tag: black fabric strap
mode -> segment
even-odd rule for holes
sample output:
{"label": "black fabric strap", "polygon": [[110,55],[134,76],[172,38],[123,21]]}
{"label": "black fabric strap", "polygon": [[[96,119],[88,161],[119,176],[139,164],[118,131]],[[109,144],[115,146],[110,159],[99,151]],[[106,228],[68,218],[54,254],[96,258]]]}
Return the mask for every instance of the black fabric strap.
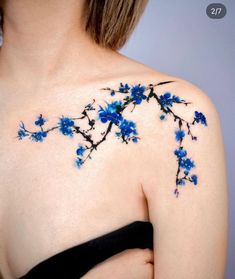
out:
{"label": "black fabric strap", "polygon": [[57,279],[78,279],[86,273],[97,264],[118,253],[126,249],[139,248],[144,249],[146,248],[153,249],[153,227],[150,221],[135,221],[116,230],[81,244],[65,250],[39,263],[23,276],[17,279],[42,279],[46,278]]}

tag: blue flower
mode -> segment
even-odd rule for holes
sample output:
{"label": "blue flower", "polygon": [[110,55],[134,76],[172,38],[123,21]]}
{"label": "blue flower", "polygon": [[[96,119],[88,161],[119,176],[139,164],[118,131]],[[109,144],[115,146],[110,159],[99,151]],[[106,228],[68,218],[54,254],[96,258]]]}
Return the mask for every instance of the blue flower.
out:
{"label": "blue flower", "polygon": [[182,103],[180,102],[184,100],[182,100],[177,96],[173,95],[172,100],[173,102],[178,103]]}
{"label": "blue flower", "polygon": [[167,92],[162,95],[160,95],[160,100],[161,104],[165,107],[168,106],[172,106],[173,101],[171,97],[171,93],[169,92]]}
{"label": "blue flower", "polygon": [[182,158],[180,161],[180,167],[181,167],[187,170],[188,171],[192,170],[190,169],[194,167],[195,167],[194,161],[190,160],[192,159],[186,158]]}
{"label": "blue flower", "polygon": [[141,104],[142,100],[145,100],[147,97],[148,96],[144,95],[145,88],[146,90],[145,86],[140,86],[140,84],[138,85],[136,85],[131,88],[131,97],[132,97],[134,101],[133,103],[136,104]]}
{"label": "blue flower", "polygon": [[72,136],[73,134],[72,126],[74,125],[74,121],[70,118],[66,117],[62,117],[61,119],[60,117],[60,122],[58,123],[59,125],[59,129],[61,133],[68,136]]}
{"label": "blue flower", "polygon": [[122,136],[126,138],[128,138],[132,135],[137,135],[136,126],[136,125],[133,121],[129,121],[125,119],[123,119],[119,126],[120,130],[120,133],[116,133],[119,137],[121,133],[121,137]]}
{"label": "blue flower", "polygon": [[122,93],[127,93],[130,88],[128,84],[126,83],[124,86],[123,83],[120,82],[119,91]]}
{"label": "blue flower", "polygon": [[133,137],[132,140],[135,144],[136,143],[138,142],[138,138],[137,137]]}
{"label": "blue flower", "polygon": [[43,138],[47,137],[47,132],[43,131],[38,131],[40,132],[36,132],[31,135],[31,139],[34,141],[38,142],[42,142],[43,140]]}
{"label": "blue flower", "polygon": [[203,125],[207,126],[207,121],[205,115],[201,112],[195,111],[194,114],[195,112],[195,117],[194,118],[197,123],[201,122]]}
{"label": "blue flower", "polygon": [[83,156],[86,149],[83,145],[79,145],[79,147],[76,151],[77,155],[79,156]]}
{"label": "blue flower", "polygon": [[184,172],[185,175],[188,175],[189,172],[186,170]]}
{"label": "blue flower", "polygon": [[35,125],[42,126],[45,124],[46,120],[46,119],[43,118],[42,115],[40,115],[35,122]]}
{"label": "blue flower", "polygon": [[198,181],[198,177],[196,175],[192,175],[191,177],[192,181],[194,184],[195,185],[197,185]]}
{"label": "blue flower", "polygon": [[175,132],[176,140],[179,141],[185,136],[185,134],[184,130],[180,130],[180,129],[176,131]]}
{"label": "blue flower", "polygon": [[123,118],[121,114],[120,113],[122,106],[122,101],[115,101],[107,105],[105,109],[100,106],[99,113],[99,118],[103,124],[109,121],[117,125],[119,124],[119,123]]}
{"label": "blue flower", "polygon": [[185,185],[185,180],[183,179],[177,179],[176,185],[177,184],[178,185],[182,185],[180,186]]}
{"label": "blue flower", "polygon": [[187,155],[187,151],[185,150],[181,147],[177,149],[174,151],[174,154],[179,158],[185,157]]}
{"label": "blue flower", "polygon": [[18,132],[18,137],[21,141],[24,137],[28,136],[28,132],[27,134],[26,131],[22,129],[19,129]]}
{"label": "blue flower", "polygon": [[112,96],[116,95],[115,94],[115,91],[113,89],[110,94]]}
{"label": "blue flower", "polygon": [[77,158],[75,162],[77,167],[80,169],[81,167],[84,163],[84,161],[82,159],[78,158]]}
{"label": "blue flower", "polygon": [[163,113],[161,116],[160,114],[160,119],[163,120],[165,119],[165,115]]}

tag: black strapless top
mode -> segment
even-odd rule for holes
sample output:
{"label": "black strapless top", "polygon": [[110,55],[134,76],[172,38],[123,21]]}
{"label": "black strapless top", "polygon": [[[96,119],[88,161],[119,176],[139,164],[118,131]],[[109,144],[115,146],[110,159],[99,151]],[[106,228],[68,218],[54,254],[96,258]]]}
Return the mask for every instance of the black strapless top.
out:
{"label": "black strapless top", "polygon": [[93,239],[73,247],[67,249],[52,256],[41,262],[28,271],[26,274],[18,279],[42,279],[46,278],[55,279],[78,279],[86,273],[97,264],[118,253],[126,249],[139,248],[143,249],[148,248],[153,250],[153,227],[150,221],[135,221],[118,229]]}

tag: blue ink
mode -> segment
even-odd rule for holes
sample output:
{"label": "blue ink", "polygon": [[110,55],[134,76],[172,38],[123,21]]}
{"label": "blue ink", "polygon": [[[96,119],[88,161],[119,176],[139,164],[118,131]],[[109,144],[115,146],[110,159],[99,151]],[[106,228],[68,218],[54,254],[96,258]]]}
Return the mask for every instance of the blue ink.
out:
{"label": "blue ink", "polygon": [[128,91],[130,88],[128,84],[126,83],[124,86],[122,82],[121,83],[120,81],[119,92],[124,93],[128,93]]}
{"label": "blue ink", "polygon": [[73,135],[73,131],[72,127],[74,126],[74,121],[70,118],[66,117],[62,117],[61,119],[60,117],[60,120],[58,124],[59,124],[59,131],[64,135],[72,137]]}
{"label": "blue ink", "polygon": [[181,179],[178,179],[176,183],[178,184],[176,185],[181,185],[181,186],[185,185],[185,180]]}
{"label": "blue ink", "polygon": [[180,167],[184,168],[188,171],[192,170],[190,169],[194,167],[195,167],[194,161],[193,161],[189,158],[182,158],[180,161]]}
{"label": "blue ink", "polygon": [[100,106],[99,113],[99,118],[103,124],[109,121],[117,125],[119,124],[119,123],[123,118],[121,114],[120,115],[120,111],[122,104],[122,102],[120,101],[115,101],[110,104],[107,103],[107,105],[105,109],[104,108]]}
{"label": "blue ink", "polygon": [[29,136],[29,134],[25,128],[24,124],[22,121],[19,125],[20,129],[18,131],[18,138],[21,140],[25,137]]}
{"label": "blue ink", "polygon": [[205,115],[201,112],[195,111],[195,115],[194,119],[197,123],[201,123],[206,126],[207,126],[207,121]]}
{"label": "blue ink", "polygon": [[46,119],[43,118],[41,114],[35,122],[35,125],[42,126],[45,124],[46,120]]}
{"label": "blue ink", "polygon": [[196,184],[197,186],[197,176],[196,175],[192,175],[191,178],[191,179],[195,186]]}
{"label": "blue ink", "polygon": [[172,98],[172,102],[179,103],[180,103],[184,100],[182,100],[177,96],[174,95]]}
{"label": "blue ink", "polygon": [[140,84],[138,85],[136,85],[131,88],[131,96],[133,100],[133,103],[136,104],[141,104],[142,100],[144,100],[148,97],[145,95],[144,96],[145,88],[146,90],[145,86],[140,86]]}
{"label": "blue ink", "polygon": [[138,142],[138,138],[137,137],[133,137],[132,140],[135,144],[136,143]]}
{"label": "blue ink", "polygon": [[83,156],[86,149],[83,145],[80,145],[78,149],[77,148],[76,152],[78,156]]}
{"label": "blue ink", "polygon": [[34,141],[38,142],[42,142],[45,137],[47,137],[47,132],[43,131],[39,131],[39,132],[32,133],[31,135],[31,139]]}
{"label": "blue ink", "polygon": [[25,137],[29,135],[22,129],[19,129],[18,132],[18,138],[21,140]]}
{"label": "blue ink", "polygon": [[77,158],[75,162],[77,166],[80,170],[81,166],[85,163],[84,162],[82,159],[78,158],[78,160]]}
{"label": "blue ink", "polygon": [[172,106],[174,102],[175,103],[183,103],[184,101],[184,100],[179,98],[179,97],[174,95],[172,96],[173,95],[169,92],[167,92],[162,95],[160,95],[160,101],[163,107]]}
{"label": "blue ink", "polygon": [[[103,107],[99,104],[98,109],[94,106],[95,100],[91,103],[87,104],[79,117],[73,118],[61,116],[58,125],[48,129],[45,129],[44,125],[47,120],[40,114],[34,123],[38,127],[39,131],[31,131],[27,130],[22,120],[19,125],[19,129],[17,133],[17,138],[21,140],[27,137],[35,142],[43,142],[50,132],[57,130],[64,135],[71,137],[78,133],[83,139],[84,143],[80,143],[76,151],[77,158],[75,160],[75,164],[79,170],[83,166],[87,159],[92,159],[91,154],[98,149],[99,145],[103,143],[114,128],[114,133],[118,139],[122,139],[122,142],[129,143],[129,142],[138,143],[139,139],[135,121],[128,120],[123,117],[123,113],[128,106],[133,106],[132,112],[139,104],[145,101],[155,100],[160,107],[162,113],[159,117],[161,121],[166,120],[167,113],[173,117],[174,122],[178,123],[178,128],[175,132],[175,138],[179,145],[173,152],[177,159],[178,165],[176,173],[175,188],[174,193],[178,198],[179,192],[178,186],[186,186],[186,180],[197,186],[199,177],[195,174],[191,175],[190,171],[195,167],[195,163],[191,158],[187,158],[187,152],[182,145],[184,139],[186,135],[190,135],[192,140],[197,140],[197,137],[192,134],[191,129],[191,125],[195,125],[195,123],[200,123],[205,126],[208,126],[206,116],[201,112],[195,111],[192,123],[190,123],[174,113],[170,107],[175,103],[181,105],[185,105],[192,104],[177,96],[167,92],[162,95],[158,95],[155,91],[155,87],[175,81],[167,81],[154,84],[150,84],[147,86],[139,84],[131,86],[127,84],[120,83],[118,90],[110,88],[101,88],[104,90],[108,90],[113,97],[117,94],[124,95],[123,100],[117,100],[107,104]],[[95,129],[97,120],[104,124],[105,129],[100,134],[100,140],[94,141],[91,131]],[[90,114],[90,111],[96,111],[98,116],[95,120]],[[89,129],[82,129],[80,125],[82,121],[88,125]],[[182,128],[183,124],[187,130],[187,134]]]}
{"label": "blue ink", "polygon": [[187,155],[187,151],[182,148],[184,147],[182,147],[178,148],[177,151],[176,149],[174,153],[178,158],[182,158],[186,156]]}
{"label": "blue ink", "polygon": [[176,140],[178,141],[182,140],[185,135],[185,132],[182,130],[179,130],[175,131]]}
{"label": "blue ink", "polygon": [[168,106],[172,106],[172,103],[173,101],[171,97],[171,93],[168,92],[166,93],[165,94],[160,96],[160,101],[161,103],[164,107],[170,105]]}
{"label": "blue ink", "polygon": [[[116,134],[118,137],[122,137],[123,141],[127,142],[132,138],[132,139],[133,140],[134,138],[134,142],[138,141],[137,140],[137,138],[135,136],[136,135],[138,134],[136,130],[136,125],[133,121],[129,121],[125,119],[123,119],[120,124],[119,126],[120,130],[120,132],[116,132]],[[133,139],[132,137],[134,135]]]}

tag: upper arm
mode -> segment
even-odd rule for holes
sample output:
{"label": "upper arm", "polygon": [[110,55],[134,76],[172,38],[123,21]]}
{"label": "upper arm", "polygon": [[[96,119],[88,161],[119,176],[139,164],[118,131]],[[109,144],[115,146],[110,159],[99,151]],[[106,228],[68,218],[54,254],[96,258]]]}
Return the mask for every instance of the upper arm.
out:
{"label": "upper arm", "polygon": [[[173,117],[169,114],[166,121],[155,123],[156,132],[149,133],[148,141],[149,151],[144,160],[148,172],[143,172],[142,186],[148,203],[149,216],[154,228],[154,271],[156,279],[189,279],[223,279],[224,275],[227,247],[227,182],[223,140],[221,125],[218,112],[210,98],[198,88],[187,82],[179,82],[178,85],[170,85],[159,94],[168,91],[192,103],[189,105],[175,104],[170,108],[178,115],[191,123],[194,117],[194,111],[202,112],[206,117],[208,127],[199,122],[191,126],[191,132],[198,140],[192,140],[190,135],[187,135],[187,125],[183,122],[182,129],[186,132],[181,144],[187,152],[187,157],[194,161],[194,165],[189,172],[188,177],[194,173],[198,178],[197,186],[185,179],[185,185],[178,185],[179,193],[178,199],[173,193],[176,186],[176,175],[178,166],[177,157],[174,153],[180,143],[176,141],[174,132],[178,127],[178,120],[174,122]],[[181,166],[180,173],[186,170]]]}

